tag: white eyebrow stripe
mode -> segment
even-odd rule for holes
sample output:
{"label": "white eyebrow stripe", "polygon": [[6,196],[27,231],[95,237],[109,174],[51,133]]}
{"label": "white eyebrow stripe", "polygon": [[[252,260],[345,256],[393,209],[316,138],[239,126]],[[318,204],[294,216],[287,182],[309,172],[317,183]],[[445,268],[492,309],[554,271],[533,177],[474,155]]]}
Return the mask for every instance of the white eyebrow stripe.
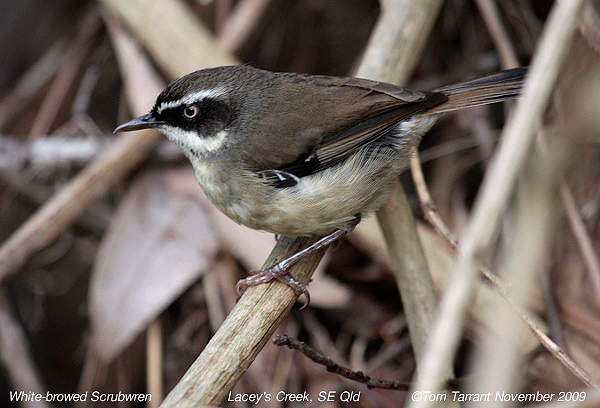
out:
{"label": "white eyebrow stripe", "polygon": [[218,98],[226,93],[227,90],[223,87],[216,87],[218,88],[200,90],[186,95],[184,97],[174,101],[164,102],[160,104],[157,108],[157,113],[160,114],[163,110],[172,108],[184,105],[188,105],[208,98]]}

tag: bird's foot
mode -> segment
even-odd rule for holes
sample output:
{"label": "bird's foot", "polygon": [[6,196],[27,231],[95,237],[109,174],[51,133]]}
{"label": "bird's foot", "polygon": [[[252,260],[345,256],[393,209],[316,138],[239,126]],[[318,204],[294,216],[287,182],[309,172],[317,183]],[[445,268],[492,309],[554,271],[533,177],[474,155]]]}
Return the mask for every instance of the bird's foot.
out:
{"label": "bird's foot", "polygon": [[[310,298],[305,284],[298,281],[288,273],[291,267],[307,256],[327,246],[336,241],[348,233],[348,231],[338,229],[323,237],[308,247],[298,252],[284,260],[268,268],[263,269],[246,278],[239,281],[236,286],[237,291],[240,296],[245,292],[248,287],[270,282],[276,279],[284,283],[294,290],[298,296],[304,294],[308,298],[303,308],[308,305]],[[360,218],[357,216],[356,224]],[[352,228],[356,225],[355,223]]]}
{"label": "bird's foot", "polygon": [[236,286],[237,292],[241,296],[249,287],[265,283],[268,283],[276,279],[290,287],[298,296],[305,295],[306,297],[306,301],[302,308],[306,307],[310,301],[310,296],[305,284],[298,281],[289,274],[288,270],[291,265],[285,268],[286,265],[281,265],[287,261],[283,261],[269,268],[258,271],[253,271],[249,277],[239,280]]}

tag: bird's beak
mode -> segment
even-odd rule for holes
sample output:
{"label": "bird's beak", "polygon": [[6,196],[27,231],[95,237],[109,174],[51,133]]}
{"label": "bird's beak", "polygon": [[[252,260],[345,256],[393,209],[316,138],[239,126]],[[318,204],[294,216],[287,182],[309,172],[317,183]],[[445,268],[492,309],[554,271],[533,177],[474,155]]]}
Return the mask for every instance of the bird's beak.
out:
{"label": "bird's beak", "polygon": [[165,123],[157,120],[153,117],[152,112],[144,115],[140,116],[122,124],[115,128],[114,133],[120,132],[140,130],[145,129],[158,127]]}

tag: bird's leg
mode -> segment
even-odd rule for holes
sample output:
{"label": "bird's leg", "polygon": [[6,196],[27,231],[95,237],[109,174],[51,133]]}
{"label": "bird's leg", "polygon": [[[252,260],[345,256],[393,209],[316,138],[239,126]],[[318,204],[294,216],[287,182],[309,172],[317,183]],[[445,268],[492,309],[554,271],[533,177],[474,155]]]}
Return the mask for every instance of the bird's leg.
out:
{"label": "bird's leg", "polygon": [[[351,231],[337,229],[336,230],[320,239],[306,248],[300,251],[280,262],[268,268],[263,269],[245,279],[238,281],[236,288],[240,296],[250,286],[271,282],[272,280],[277,279],[291,287],[298,295],[304,294],[308,295],[305,285],[298,281],[288,274],[290,268],[302,259],[315,252],[327,246],[341,238]],[[353,229],[356,224],[351,227]]]}

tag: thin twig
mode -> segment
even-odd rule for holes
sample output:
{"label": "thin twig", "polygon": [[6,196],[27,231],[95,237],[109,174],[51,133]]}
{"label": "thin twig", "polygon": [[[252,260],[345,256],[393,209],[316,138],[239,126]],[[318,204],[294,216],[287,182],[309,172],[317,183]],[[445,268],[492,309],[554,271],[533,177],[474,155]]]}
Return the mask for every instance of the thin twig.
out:
{"label": "thin twig", "polygon": [[[488,269],[480,265],[478,267],[481,274],[495,287],[497,291],[505,300],[517,313],[523,322],[542,345],[570,371],[584,382],[587,386],[595,386],[587,373],[581,368],[562,351],[560,347],[553,342],[535,323],[525,310],[513,300],[505,283]],[[415,148],[411,157],[411,172],[421,204],[422,208],[427,219],[441,236],[458,252],[460,252],[460,246],[456,238],[446,225],[436,210],[424,178],[417,152]]]}
{"label": "thin twig", "polygon": [[58,41],[32,66],[21,76],[14,87],[0,102],[0,129],[2,129],[20,112],[25,108],[29,106],[35,96],[59,69],[67,51],[67,47],[64,41]]}
{"label": "thin twig", "polygon": [[496,2],[485,0],[476,0],[476,3],[481,13],[485,23],[491,35],[495,45],[499,52],[501,64],[503,69],[507,69],[514,68],[519,66],[519,62],[511,42],[500,17]]}
{"label": "thin twig", "polygon": [[440,217],[426,184],[419,157],[417,148],[416,147],[412,149],[410,163],[411,173],[418,196],[420,200],[421,206],[425,216],[429,222],[433,225],[437,232],[442,236],[457,250],[458,248],[458,241]]}
{"label": "thin twig", "polygon": [[535,324],[526,312],[518,305],[513,301],[506,286],[500,281],[498,277],[485,268],[481,268],[482,273],[496,288],[498,292],[516,311],[521,319],[532,333],[549,352],[570,371],[585,384],[590,387],[600,389],[600,385],[592,381],[589,375],[580,367],[554,342],[539,328]]}
{"label": "thin twig", "polygon": [[273,343],[278,346],[286,346],[291,349],[297,350],[316,363],[325,366],[328,371],[339,375],[349,379],[366,385],[370,389],[377,388],[395,390],[407,390],[411,384],[402,382],[376,379],[360,371],[354,371],[347,367],[340,365],[330,358],[322,355],[305,343],[294,339],[286,335],[278,335],[273,339]]}
{"label": "thin twig", "polygon": [[565,208],[567,217],[578,247],[581,253],[582,259],[586,266],[593,286],[596,294],[596,299],[600,301],[600,261],[595,251],[594,246],[579,213],[570,189],[565,182],[561,182],[560,187],[560,192],[562,201]]}
{"label": "thin twig", "polygon": [[53,122],[62,102],[73,85],[73,81],[84,62],[92,47],[92,43],[96,40],[101,28],[101,21],[96,9],[93,9],[86,17],[83,21],[79,32],[77,38],[71,47],[63,64],[52,84],[50,89],[46,95],[39,111],[29,133],[28,138],[32,140],[50,131]]}

